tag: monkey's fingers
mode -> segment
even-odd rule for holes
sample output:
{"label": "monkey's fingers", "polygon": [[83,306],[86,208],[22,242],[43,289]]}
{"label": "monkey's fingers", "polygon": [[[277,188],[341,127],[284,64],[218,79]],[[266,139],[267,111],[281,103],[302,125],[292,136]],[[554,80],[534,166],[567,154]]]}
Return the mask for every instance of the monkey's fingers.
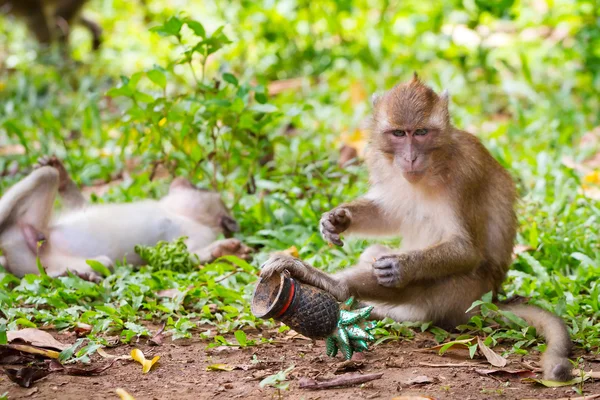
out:
{"label": "monkey's fingers", "polygon": [[338,208],[334,210],[333,210],[331,214],[331,215],[334,219],[339,225],[344,225],[349,224],[351,217],[349,210],[345,208]]}

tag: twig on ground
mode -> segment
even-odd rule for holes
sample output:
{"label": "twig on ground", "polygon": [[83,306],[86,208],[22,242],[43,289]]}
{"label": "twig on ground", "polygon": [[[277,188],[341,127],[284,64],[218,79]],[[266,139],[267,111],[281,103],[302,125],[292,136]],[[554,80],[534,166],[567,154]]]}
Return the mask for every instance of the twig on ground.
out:
{"label": "twig on ground", "polygon": [[364,375],[352,373],[338,376],[338,377],[325,381],[319,381],[306,377],[302,377],[299,381],[299,388],[304,389],[319,390],[342,386],[348,386],[361,384],[379,379],[383,376],[383,373],[364,374]]}

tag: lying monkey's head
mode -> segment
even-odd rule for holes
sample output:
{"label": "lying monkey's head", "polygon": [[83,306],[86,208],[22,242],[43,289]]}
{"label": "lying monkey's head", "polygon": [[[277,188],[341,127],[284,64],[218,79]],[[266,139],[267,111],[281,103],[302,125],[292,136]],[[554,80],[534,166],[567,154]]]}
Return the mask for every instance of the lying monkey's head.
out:
{"label": "lying monkey's head", "polygon": [[371,140],[373,150],[387,160],[389,165],[399,169],[407,181],[414,183],[420,181],[435,164],[436,159],[443,156],[441,152],[446,148],[445,144],[449,141],[450,131],[450,125],[448,109],[448,96],[445,91],[440,97],[435,92],[420,81],[415,73],[413,80],[398,85],[382,95],[373,97],[373,124]]}
{"label": "lying monkey's head", "polygon": [[231,215],[229,211],[223,202],[219,193],[195,187],[190,181],[182,177],[178,177],[171,183],[168,195],[160,201],[171,211],[183,215],[211,228],[217,231],[223,232],[226,237],[231,237],[233,233],[239,231],[239,226],[237,222]]}

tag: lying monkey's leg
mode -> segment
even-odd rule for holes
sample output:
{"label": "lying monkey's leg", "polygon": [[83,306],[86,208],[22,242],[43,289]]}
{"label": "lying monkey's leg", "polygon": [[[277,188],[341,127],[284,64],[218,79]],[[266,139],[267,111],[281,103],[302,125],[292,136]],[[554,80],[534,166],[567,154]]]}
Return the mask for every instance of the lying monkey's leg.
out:
{"label": "lying monkey's leg", "polygon": [[38,241],[45,239],[48,233],[48,226],[52,213],[52,209],[58,186],[58,173],[54,168],[44,167],[34,171],[25,178],[10,188],[0,199],[0,246],[7,260],[7,270],[18,276],[22,276],[27,273],[37,273],[36,258],[38,251]]}
{"label": "lying monkey's leg", "polygon": [[198,256],[200,262],[203,264],[212,262],[221,257],[228,255],[233,255],[246,260],[250,259],[252,251],[252,249],[242,243],[239,239],[233,238],[226,239],[217,241],[199,250],[195,251],[191,250]]}
{"label": "lying monkey's leg", "polygon": [[75,183],[71,178],[63,164],[56,156],[46,157],[38,158],[38,162],[35,166],[35,168],[39,168],[43,166],[49,166],[55,168],[59,174],[59,182],[58,191],[66,208],[73,209],[80,208],[86,205],[86,201],[83,195]]}

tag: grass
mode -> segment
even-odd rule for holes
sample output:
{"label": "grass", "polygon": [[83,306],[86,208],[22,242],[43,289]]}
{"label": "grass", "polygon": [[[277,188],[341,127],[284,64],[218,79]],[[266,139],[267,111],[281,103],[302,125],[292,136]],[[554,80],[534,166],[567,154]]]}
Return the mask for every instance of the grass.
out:
{"label": "grass", "polygon": [[[247,305],[257,268],[270,252],[296,246],[301,257],[328,272],[351,265],[369,242],[354,239],[341,248],[329,248],[318,234],[317,223],[321,213],[366,191],[368,178],[364,166],[338,167],[337,150],[343,142],[361,148],[367,138],[363,123],[369,112],[369,94],[408,78],[414,69],[437,89],[450,89],[454,124],[477,134],[517,181],[520,194],[518,243],[534,249],[518,256],[504,286],[506,294],[531,297],[531,302],[558,313],[566,320],[576,345],[596,352],[600,344],[600,293],[599,202],[582,192],[599,184],[591,166],[584,172],[563,161],[568,156],[578,167],[599,150],[598,145],[579,146],[584,134],[600,124],[600,91],[598,3],[593,1],[509,2],[438,3],[407,1],[396,7],[389,2],[331,1],[232,2],[226,9],[216,4],[194,4],[179,8],[154,0],[146,7],[122,0],[92,0],[87,11],[104,25],[106,41],[100,53],[90,54],[87,33],[76,28],[72,39],[75,64],[62,61],[52,52],[41,54],[22,26],[8,18],[0,19],[0,143],[0,193],[23,177],[39,156],[53,153],[62,158],[78,183],[88,185],[109,182],[125,170],[129,178],[91,200],[95,202],[130,201],[165,194],[168,181],[150,179],[159,164],[171,174],[187,176],[202,186],[221,189],[242,227],[239,237],[259,250],[251,265],[234,259],[216,262],[197,272],[181,273],[145,267],[137,271],[122,265],[97,286],[74,277],[27,276],[21,280],[0,271],[0,332],[27,326],[52,326],[59,330],[90,323],[89,341],[73,357],[84,358],[116,335],[123,343],[150,335],[150,328],[163,323],[174,338],[228,333],[263,324],[252,316]],[[490,336],[486,344],[507,339],[513,343],[512,351],[521,353],[538,344],[533,331],[516,324],[491,324],[492,315],[483,314],[464,327],[465,333]],[[449,334],[428,324],[396,324],[386,320],[379,328],[380,341],[412,336],[414,330],[431,329],[441,341]],[[301,83],[293,89],[269,95],[269,83],[294,78]],[[175,287],[183,291],[174,298],[161,298],[157,292]],[[219,334],[215,342],[227,341]]]}

